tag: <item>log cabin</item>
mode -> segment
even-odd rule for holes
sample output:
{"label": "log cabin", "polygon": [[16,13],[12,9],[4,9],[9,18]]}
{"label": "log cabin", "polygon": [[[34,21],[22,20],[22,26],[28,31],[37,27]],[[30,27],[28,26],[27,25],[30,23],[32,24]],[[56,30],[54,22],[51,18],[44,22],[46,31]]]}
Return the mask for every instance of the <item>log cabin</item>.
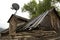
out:
{"label": "log cabin", "polygon": [[46,11],[35,18],[33,19],[27,19],[14,14],[13,13],[8,21],[9,25],[9,28],[5,30],[0,33],[1,37],[0,35],[0,40],[57,40],[58,38],[59,37],[60,37],[59,35],[60,31],[60,15],[59,17],[57,10],[56,12],[55,8],[53,8],[51,9]]}

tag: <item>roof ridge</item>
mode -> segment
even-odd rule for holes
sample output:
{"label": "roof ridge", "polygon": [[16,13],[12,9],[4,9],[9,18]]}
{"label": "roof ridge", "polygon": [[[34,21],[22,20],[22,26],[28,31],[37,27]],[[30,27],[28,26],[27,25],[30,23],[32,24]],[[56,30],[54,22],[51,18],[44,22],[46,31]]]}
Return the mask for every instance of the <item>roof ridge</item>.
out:
{"label": "roof ridge", "polygon": [[13,14],[12,14],[8,21],[9,22],[12,17],[15,16],[17,18],[27,21],[31,20],[26,18]]}

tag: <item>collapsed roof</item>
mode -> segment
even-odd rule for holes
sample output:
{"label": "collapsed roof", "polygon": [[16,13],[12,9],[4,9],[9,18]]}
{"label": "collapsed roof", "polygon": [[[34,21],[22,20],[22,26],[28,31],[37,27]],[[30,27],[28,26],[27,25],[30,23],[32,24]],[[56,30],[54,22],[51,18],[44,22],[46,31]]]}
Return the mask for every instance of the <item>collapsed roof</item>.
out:
{"label": "collapsed roof", "polygon": [[[12,17],[13,16],[14,16],[19,19],[26,21],[28,21],[28,23],[20,26],[16,28],[16,31],[20,31],[18,32],[28,30],[32,30],[38,26],[43,20],[47,14],[50,14],[48,13],[54,11],[57,17],[60,19],[60,18],[56,10],[54,9],[56,8],[53,8],[41,14],[37,17],[30,21],[27,19],[13,14],[12,15],[8,21],[9,22]],[[10,29],[5,29],[7,30],[2,31],[2,33],[10,31],[8,30]]]}
{"label": "collapsed roof", "polygon": [[56,10],[54,9],[56,8],[53,8],[41,14],[37,17],[25,25],[24,26],[24,27],[19,26],[21,27],[19,28],[17,28],[16,31],[26,31],[35,29],[38,25],[42,22],[46,15],[53,11],[54,11],[56,15],[60,20],[60,18]]}

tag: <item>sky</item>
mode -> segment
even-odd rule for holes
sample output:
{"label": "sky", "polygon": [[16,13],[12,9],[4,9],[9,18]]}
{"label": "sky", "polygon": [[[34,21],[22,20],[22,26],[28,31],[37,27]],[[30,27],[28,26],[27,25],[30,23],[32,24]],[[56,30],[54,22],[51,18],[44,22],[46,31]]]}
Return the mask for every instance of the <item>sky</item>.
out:
{"label": "sky", "polygon": [[27,3],[31,0],[25,0],[27,1],[23,0],[0,0],[0,28],[4,28],[5,29],[9,27],[9,23],[6,22],[9,20],[9,19],[11,15],[15,13],[15,12],[16,11],[11,9],[13,3],[18,3],[20,7],[20,8],[17,13],[16,15],[23,16],[21,17],[30,18],[28,17],[29,15],[27,12],[23,13],[21,11],[21,7],[25,4],[23,3]]}
{"label": "sky", "polygon": [[[20,9],[18,11],[16,15],[24,17],[29,19],[29,15],[28,12],[23,12],[25,13],[21,12],[21,7],[22,9],[23,5],[31,1],[32,0],[0,0],[0,28],[4,28],[5,29],[9,27],[9,23],[6,22],[9,20],[9,19],[11,15],[15,13],[15,12],[16,11],[11,9],[13,3],[18,3],[20,5]],[[37,0],[35,1],[39,2]],[[41,1],[42,1],[43,0],[41,0]],[[58,5],[57,4],[57,6],[58,6]]]}

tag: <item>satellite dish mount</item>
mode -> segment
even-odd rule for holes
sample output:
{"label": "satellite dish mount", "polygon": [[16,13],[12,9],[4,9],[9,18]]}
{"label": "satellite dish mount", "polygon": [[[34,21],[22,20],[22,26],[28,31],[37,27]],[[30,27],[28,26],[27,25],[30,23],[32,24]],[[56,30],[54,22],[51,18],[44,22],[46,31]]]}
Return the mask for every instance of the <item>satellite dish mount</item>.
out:
{"label": "satellite dish mount", "polygon": [[13,7],[10,9],[15,10],[17,11],[13,14],[16,14],[19,9],[19,5],[17,3],[13,3],[12,6]]}

